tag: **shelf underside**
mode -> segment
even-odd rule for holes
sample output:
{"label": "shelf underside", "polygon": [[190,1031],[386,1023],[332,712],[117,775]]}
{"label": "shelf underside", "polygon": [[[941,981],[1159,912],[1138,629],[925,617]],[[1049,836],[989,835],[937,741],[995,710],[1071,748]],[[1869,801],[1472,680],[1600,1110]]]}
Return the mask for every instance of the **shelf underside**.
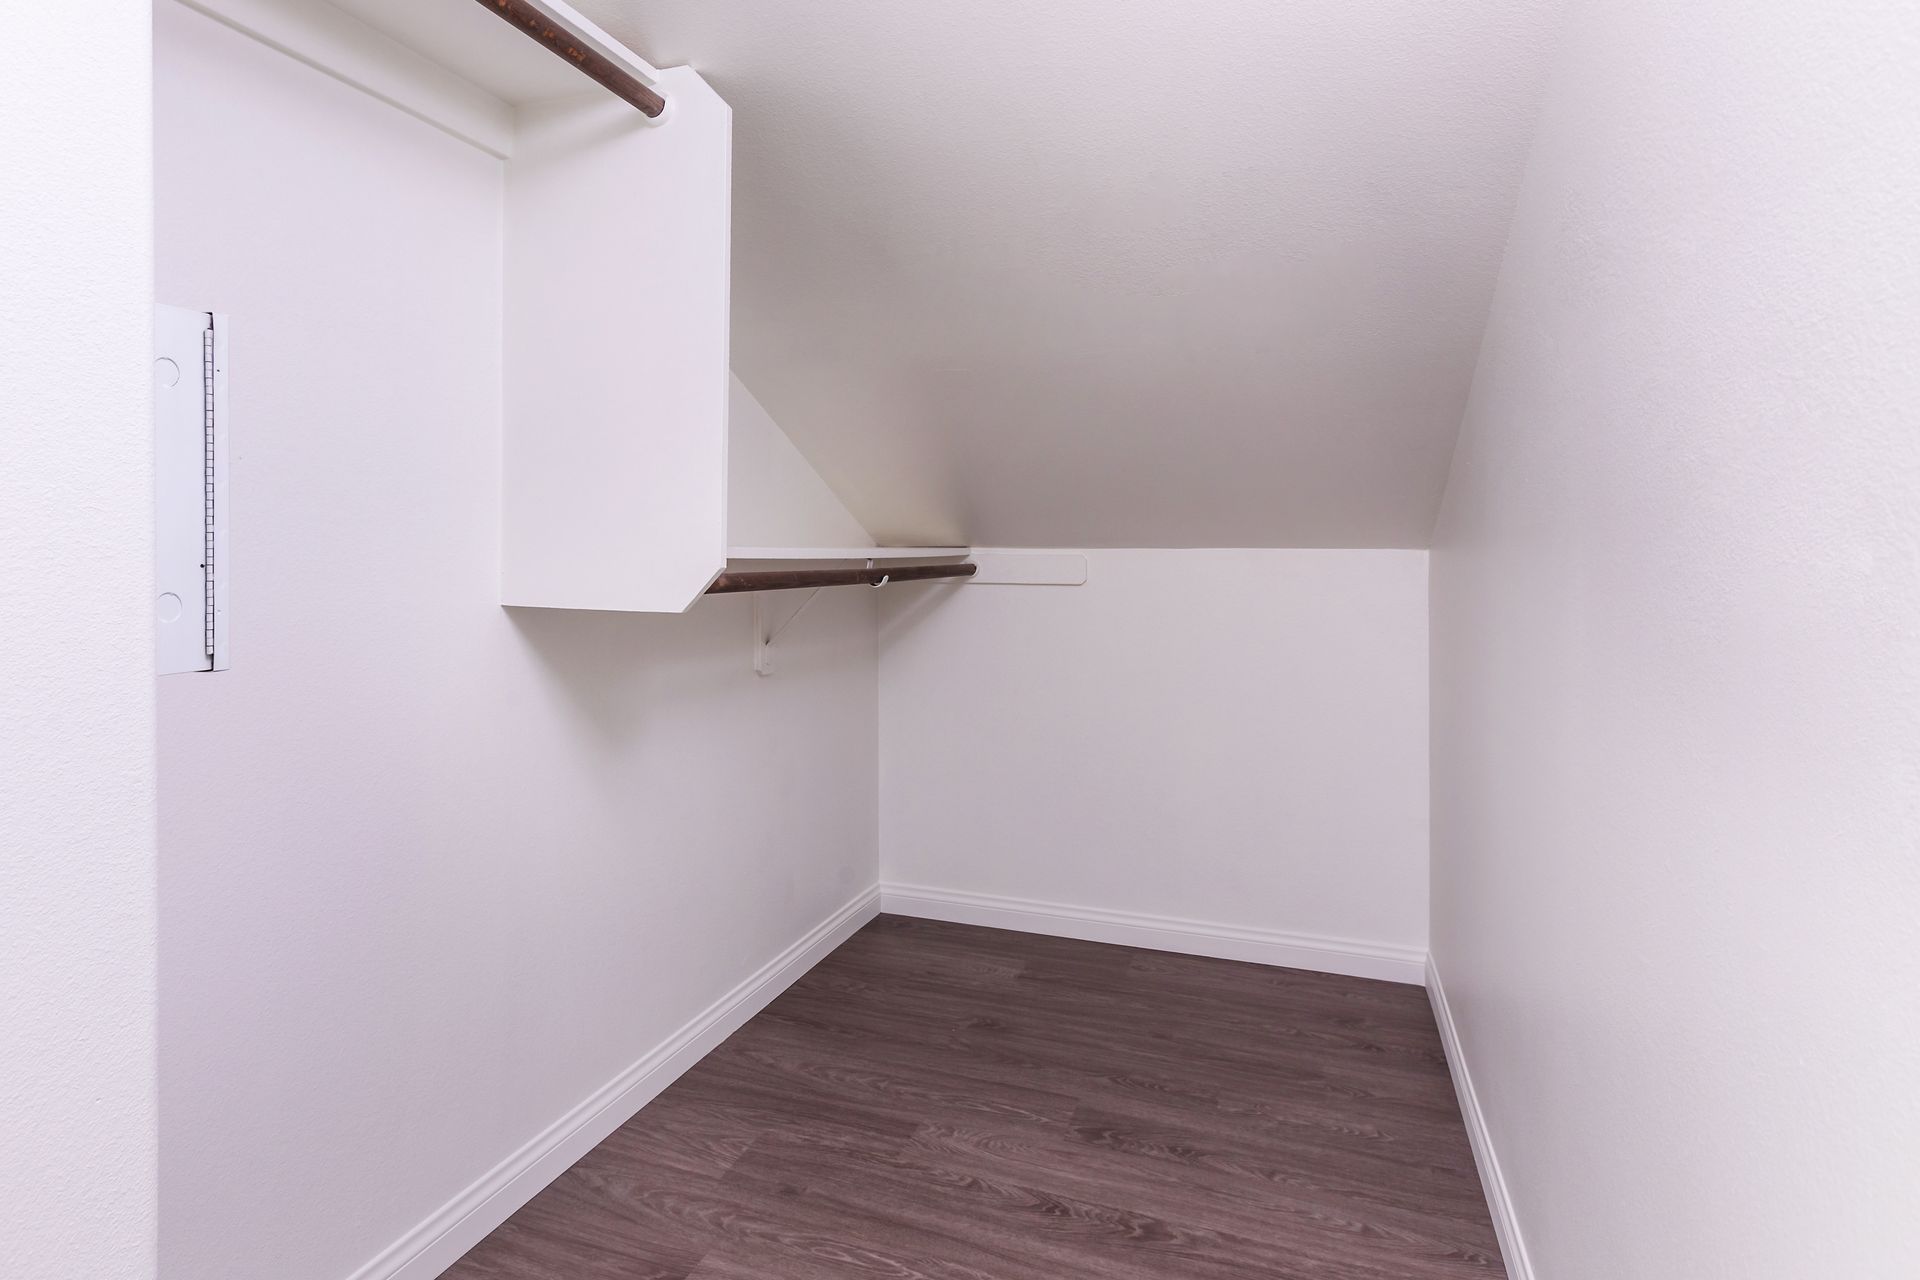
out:
{"label": "shelf underside", "polygon": [[966,557],[970,549],[963,546],[940,547],[859,547],[852,548],[812,547],[730,547],[727,554],[728,561],[793,561],[850,562],[953,559]]}

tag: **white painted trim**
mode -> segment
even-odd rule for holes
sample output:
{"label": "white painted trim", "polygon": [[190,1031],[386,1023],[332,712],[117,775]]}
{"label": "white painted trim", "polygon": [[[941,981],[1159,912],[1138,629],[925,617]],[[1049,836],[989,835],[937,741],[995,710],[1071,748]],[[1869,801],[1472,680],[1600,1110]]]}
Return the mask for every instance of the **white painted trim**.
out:
{"label": "white painted trim", "polygon": [[879,890],[868,888],[613,1079],[588,1097],[357,1271],[349,1280],[432,1280],[646,1104],[878,913]]}
{"label": "white painted trim", "polygon": [[917,885],[882,884],[881,909],[887,913],[1287,967],[1420,985],[1425,975],[1425,953],[1419,948],[1240,927],[1165,916],[1154,916],[978,894]]}
{"label": "white painted trim", "polygon": [[975,551],[972,558],[977,567],[977,573],[966,581],[966,585],[1084,585],[1088,579],[1088,557],[1083,553],[993,549]]}
{"label": "white painted trim", "polygon": [[507,103],[342,10],[307,0],[178,0],[182,4],[486,152],[501,158],[511,156],[515,135],[515,111]]}
{"label": "white painted trim", "polygon": [[1504,1261],[1509,1280],[1535,1280],[1536,1273],[1528,1255],[1505,1178],[1497,1158],[1440,975],[1432,955],[1426,961],[1426,985]]}

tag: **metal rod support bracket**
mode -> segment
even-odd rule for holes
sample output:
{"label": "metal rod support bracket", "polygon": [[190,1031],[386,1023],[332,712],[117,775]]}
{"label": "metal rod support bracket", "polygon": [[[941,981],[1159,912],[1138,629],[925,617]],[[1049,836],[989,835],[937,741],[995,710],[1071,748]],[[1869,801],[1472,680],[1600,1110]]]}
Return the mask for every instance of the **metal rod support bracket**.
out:
{"label": "metal rod support bracket", "polygon": [[773,644],[808,608],[823,588],[814,588],[783,621],[769,630],[767,620],[771,605],[764,594],[754,593],[752,600],[752,625],[754,638],[753,665],[756,674],[763,677],[773,674]]}

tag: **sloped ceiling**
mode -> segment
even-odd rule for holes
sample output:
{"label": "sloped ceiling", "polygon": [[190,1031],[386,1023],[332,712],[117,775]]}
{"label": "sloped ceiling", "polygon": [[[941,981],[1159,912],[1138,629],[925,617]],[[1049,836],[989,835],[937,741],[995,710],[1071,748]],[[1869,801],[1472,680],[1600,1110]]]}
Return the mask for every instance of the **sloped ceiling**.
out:
{"label": "sloped ceiling", "polygon": [[1144,546],[1422,546],[1427,544],[1493,287],[1554,17],[1553,0],[965,0],[574,0],[578,8],[657,65],[693,64],[736,109],[734,367],[810,460],[881,541]]}

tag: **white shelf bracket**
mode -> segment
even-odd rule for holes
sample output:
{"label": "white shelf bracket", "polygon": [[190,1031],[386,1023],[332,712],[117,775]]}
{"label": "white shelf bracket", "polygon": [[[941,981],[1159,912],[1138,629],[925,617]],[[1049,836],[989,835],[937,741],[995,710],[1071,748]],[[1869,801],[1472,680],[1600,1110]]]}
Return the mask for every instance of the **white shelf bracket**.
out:
{"label": "white shelf bracket", "polygon": [[752,595],[752,624],[754,639],[753,664],[756,674],[763,677],[773,675],[773,644],[805,611],[823,588],[815,588],[807,594],[803,601],[776,626],[769,629],[768,622],[770,611],[767,594],[757,592]]}

